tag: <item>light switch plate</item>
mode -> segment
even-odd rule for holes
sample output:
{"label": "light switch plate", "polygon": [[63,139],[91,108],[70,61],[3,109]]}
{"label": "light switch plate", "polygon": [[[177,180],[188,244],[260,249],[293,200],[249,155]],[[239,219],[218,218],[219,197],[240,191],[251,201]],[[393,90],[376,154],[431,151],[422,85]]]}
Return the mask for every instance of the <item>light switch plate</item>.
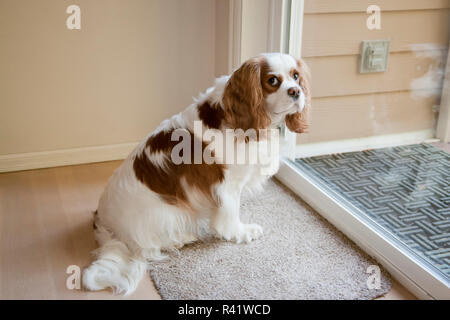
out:
{"label": "light switch plate", "polygon": [[388,57],[389,53],[390,40],[365,40],[362,42],[362,46],[360,62],[360,73],[383,72],[387,70]]}

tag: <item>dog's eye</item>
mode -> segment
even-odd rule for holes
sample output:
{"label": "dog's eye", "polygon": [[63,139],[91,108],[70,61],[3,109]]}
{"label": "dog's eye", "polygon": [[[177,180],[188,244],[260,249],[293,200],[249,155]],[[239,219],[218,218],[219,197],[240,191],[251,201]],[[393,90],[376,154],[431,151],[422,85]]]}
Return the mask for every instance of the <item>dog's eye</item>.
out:
{"label": "dog's eye", "polygon": [[293,76],[294,79],[297,80],[299,79],[299,74],[297,73],[296,72]]}
{"label": "dog's eye", "polygon": [[276,77],[271,77],[268,81],[268,83],[272,86],[276,86],[279,82],[278,78]]}

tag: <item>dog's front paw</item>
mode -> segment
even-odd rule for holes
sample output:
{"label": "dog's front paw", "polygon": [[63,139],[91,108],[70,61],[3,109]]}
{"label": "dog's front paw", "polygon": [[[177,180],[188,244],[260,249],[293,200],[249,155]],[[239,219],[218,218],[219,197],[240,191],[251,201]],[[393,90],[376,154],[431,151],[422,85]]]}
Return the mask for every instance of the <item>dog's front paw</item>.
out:
{"label": "dog's front paw", "polygon": [[248,243],[255,239],[259,238],[263,233],[263,229],[260,225],[256,224],[244,224],[240,223],[233,226],[228,226],[224,227],[224,225],[219,225],[215,227],[218,237],[219,237],[228,241],[234,241],[237,243],[241,243],[243,242]]}
{"label": "dog's front paw", "polygon": [[235,239],[237,243],[241,243],[243,242],[248,243],[260,237],[263,233],[263,229],[260,225],[256,224],[241,224],[240,226],[240,230],[239,234]]}

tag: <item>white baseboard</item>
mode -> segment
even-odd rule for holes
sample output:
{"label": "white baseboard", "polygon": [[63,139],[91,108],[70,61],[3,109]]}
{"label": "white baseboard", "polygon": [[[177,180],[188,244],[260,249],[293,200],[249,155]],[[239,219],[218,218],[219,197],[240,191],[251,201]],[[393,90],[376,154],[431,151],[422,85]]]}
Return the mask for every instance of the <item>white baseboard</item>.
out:
{"label": "white baseboard", "polygon": [[420,143],[427,141],[427,142],[435,137],[435,133],[433,129],[424,130],[395,134],[383,135],[352,139],[303,144],[298,144],[296,147],[296,158],[310,157],[314,156],[337,153],[359,151],[369,149],[382,148],[387,147]]}
{"label": "white baseboard", "polygon": [[[38,152],[0,155],[0,172],[7,172],[70,165],[123,159],[137,146],[138,142],[89,147],[77,148]],[[358,151],[366,149],[377,148],[418,143],[433,139],[434,135],[434,130],[430,129],[426,130],[395,134],[362,138],[296,145],[295,158],[314,156],[333,153]]]}
{"label": "white baseboard", "polygon": [[137,146],[137,142],[128,143],[78,148],[66,149],[51,151],[0,155],[0,172],[6,172],[44,168],[69,165],[116,160],[124,159]]}

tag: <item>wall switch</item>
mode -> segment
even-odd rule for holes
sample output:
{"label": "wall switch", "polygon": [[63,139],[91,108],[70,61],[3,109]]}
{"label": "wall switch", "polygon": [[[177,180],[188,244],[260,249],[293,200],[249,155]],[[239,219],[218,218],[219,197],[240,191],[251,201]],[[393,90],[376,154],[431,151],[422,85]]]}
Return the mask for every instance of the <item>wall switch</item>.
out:
{"label": "wall switch", "polygon": [[362,48],[360,62],[360,73],[383,72],[387,70],[387,66],[389,51],[390,40],[366,40],[362,42]]}

